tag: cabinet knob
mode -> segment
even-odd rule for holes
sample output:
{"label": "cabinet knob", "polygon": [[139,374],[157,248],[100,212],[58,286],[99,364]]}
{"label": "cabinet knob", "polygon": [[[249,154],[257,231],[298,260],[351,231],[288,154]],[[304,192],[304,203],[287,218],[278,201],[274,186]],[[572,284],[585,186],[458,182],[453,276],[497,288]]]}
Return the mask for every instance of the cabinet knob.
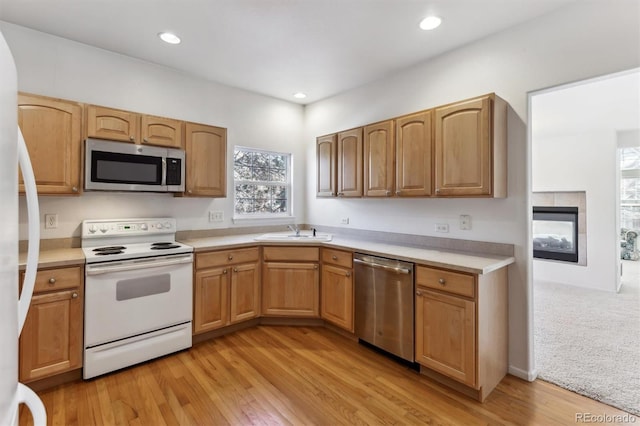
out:
{"label": "cabinet knob", "polygon": [[439,284],[444,286],[446,284],[446,280],[444,278],[440,278],[438,281]]}
{"label": "cabinet knob", "polygon": [[422,296],[422,292],[419,290],[417,291],[416,292],[417,297],[418,296]]}
{"label": "cabinet knob", "polygon": [[336,195],[338,195],[338,197],[341,197],[345,194],[341,192],[340,192]]}
{"label": "cabinet knob", "polygon": [[316,264],[314,264],[314,269],[318,270],[316,269],[318,269],[318,265]]}
{"label": "cabinet knob", "polygon": [[232,255],[228,255],[228,260],[233,260],[233,256]]}
{"label": "cabinet knob", "polygon": [[332,255],[332,259],[335,260],[337,260],[337,256],[336,255]]}
{"label": "cabinet knob", "polygon": [[223,272],[223,274],[227,274],[228,273],[227,269],[224,269]]}
{"label": "cabinet knob", "polygon": [[187,191],[187,193],[192,194],[193,191],[190,189]]}
{"label": "cabinet knob", "polygon": [[130,138],[130,141],[134,142],[135,140],[134,136],[130,136],[129,140]]}
{"label": "cabinet knob", "polygon": [[78,298],[78,294],[77,292],[73,292],[71,296],[71,298],[75,299]]}
{"label": "cabinet knob", "polygon": [[148,139],[146,137],[145,139],[144,137],[143,142],[148,143]]}
{"label": "cabinet knob", "polygon": [[78,192],[78,188],[75,186],[72,187],[72,192]]}
{"label": "cabinet knob", "polygon": [[349,272],[347,272],[346,275],[346,277],[351,277],[351,273]]}
{"label": "cabinet knob", "polygon": [[49,284],[51,284],[52,285],[56,283],[56,279],[53,277],[52,277],[48,280]]}
{"label": "cabinet knob", "polygon": [[401,195],[401,191],[399,190],[397,190],[396,193],[396,195]]}
{"label": "cabinet knob", "polygon": [[440,188],[436,188],[435,191],[436,193],[440,193],[441,191],[441,189]]}
{"label": "cabinet knob", "polygon": [[234,272],[238,272],[238,269],[236,268],[233,269]]}
{"label": "cabinet knob", "polygon": [[392,195],[392,192],[388,190],[387,192],[386,190],[386,196],[388,197]]}

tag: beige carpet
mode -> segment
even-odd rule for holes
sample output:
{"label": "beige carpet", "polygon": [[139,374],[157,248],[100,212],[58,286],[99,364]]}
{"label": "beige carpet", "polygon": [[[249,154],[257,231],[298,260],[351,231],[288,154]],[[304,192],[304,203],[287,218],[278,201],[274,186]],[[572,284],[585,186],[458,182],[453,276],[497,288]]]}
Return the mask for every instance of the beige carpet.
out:
{"label": "beige carpet", "polygon": [[535,360],[539,378],[640,416],[640,262],[623,261],[623,286],[618,294],[553,283],[534,281],[534,298]]}

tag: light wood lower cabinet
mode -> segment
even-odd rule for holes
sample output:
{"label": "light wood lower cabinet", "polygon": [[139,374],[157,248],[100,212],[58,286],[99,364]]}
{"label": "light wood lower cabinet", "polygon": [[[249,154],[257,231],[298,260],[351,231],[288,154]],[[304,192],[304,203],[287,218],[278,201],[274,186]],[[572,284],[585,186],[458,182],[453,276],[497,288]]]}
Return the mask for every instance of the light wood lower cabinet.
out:
{"label": "light wood lower cabinet", "polygon": [[[83,317],[83,267],[75,267],[40,270],[37,274],[33,299],[19,341],[19,378],[21,382],[27,382],[52,376],[82,367]],[[25,273],[21,273],[21,283]]]}
{"label": "light wood lower cabinet", "polygon": [[463,384],[462,390],[482,402],[506,374],[508,365],[507,350],[508,317],[507,312],[507,267],[486,274],[480,275],[469,274],[421,266],[417,266],[416,271],[415,356],[418,363],[427,368],[420,371],[449,385],[457,383]]}
{"label": "light wood lower cabinet", "polygon": [[260,316],[260,283],[259,248],[254,248],[197,253],[196,258],[196,269],[194,283],[194,334],[203,333]]}
{"label": "light wood lower cabinet", "polygon": [[354,332],[354,290],[352,260],[352,253],[340,250],[327,249],[323,248],[322,253],[321,300],[321,317],[326,320],[350,332]]}
{"label": "light wood lower cabinet", "polygon": [[319,317],[319,249],[315,247],[264,247],[263,252],[262,312],[263,316]]}

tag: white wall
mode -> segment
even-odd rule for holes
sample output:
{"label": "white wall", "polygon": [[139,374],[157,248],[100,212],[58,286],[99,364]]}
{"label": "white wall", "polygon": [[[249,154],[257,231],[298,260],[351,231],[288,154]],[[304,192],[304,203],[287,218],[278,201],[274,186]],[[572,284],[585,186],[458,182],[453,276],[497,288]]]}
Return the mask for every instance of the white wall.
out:
{"label": "white wall", "polygon": [[587,266],[582,266],[560,262],[533,260],[533,275],[536,281],[554,282],[608,291],[616,291],[617,279],[616,275],[618,260],[619,233],[616,229],[616,190],[619,186],[616,180],[617,141],[615,129],[601,131],[593,131],[553,137],[539,138],[533,137],[532,150],[532,191],[540,192],[586,191],[586,220]]}
{"label": "white wall", "polygon": [[[220,126],[228,129],[228,153],[232,153],[235,145],[292,152],[294,157],[294,176],[304,176],[306,149],[302,140],[302,132],[304,108],[299,105],[198,79],[181,72],[0,21],[0,28],[16,60],[19,90],[27,92]],[[122,194],[86,193],[79,197],[40,197],[41,213],[58,213],[60,226],[57,230],[42,229],[42,239],[79,236],[81,221],[85,219],[124,217],[156,217],[165,215],[178,218],[178,230],[230,227],[233,212],[232,155],[228,155],[227,198],[219,199],[176,198],[168,194]],[[304,186],[300,185],[295,189],[293,210],[297,217],[304,219]],[[225,220],[221,223],[208,223],[208,210],[223,210]],[[21,197],[20,238],[26,238],[26,221],[24,197]]]}
{"label": "white wall", "polygon": [[[640,66],[640,35],[638,1],[624,1],[612,2],[581,2],[502,33],[491,36],[382,80],[308,106],[305,116],[305,134],[309,167],[307,171],[307,221],[312,224],[339,226],[340,218],[348,216],[351,222],[350,227],[440,236],[434,232],[433,223],[447,221],[451,224],[449,237],[510,243],[515,244],[516,264],[510,267],[509,308],[509,347],[510,371],[522,377],[534,377],[531,331],[531,242],[529,233],[530,221],[530,180],[526,121],[528,92],[560,84]],[[315,198],[315,137],[442,104],[483,94],[494,91],[510,103],[512,109],[509,114],[508,198],[497,200],[466,200],[426,199],[406,200],[386,199],[336,200]],[[458,214],[472,214],[473,230],[457,231]]]}

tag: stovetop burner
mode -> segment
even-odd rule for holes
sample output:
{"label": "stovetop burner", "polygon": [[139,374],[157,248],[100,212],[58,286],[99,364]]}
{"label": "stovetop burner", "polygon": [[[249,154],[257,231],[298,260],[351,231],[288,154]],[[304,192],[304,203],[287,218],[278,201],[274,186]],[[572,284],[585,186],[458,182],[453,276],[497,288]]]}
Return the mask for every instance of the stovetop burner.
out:
{"label": "stovetop burner", "polygon": [[171,243],[170,243],[166,245],[158,245],[152,244],[151,250],[163,250],[177,248],[181,246]]}
{"label": "stovetop burner", "polygon": [[150,245],[154,246],[164,246],[175,245],[175,242],[155,242]]}
{"label": "stovetop burner", "polygon": [[100,250],[96,252],[95,255],[100,256],[109,255],[113,255],[125,253],[121,250]]}
{"label": "stovetop burner", "polygon": [[[97,252],[102,252],[121,251],[127,247],[123,246],[107,246],[105,247],[99,247],[92,250],[92,251]],[[99,254],[101,253],[96,253]]]}

